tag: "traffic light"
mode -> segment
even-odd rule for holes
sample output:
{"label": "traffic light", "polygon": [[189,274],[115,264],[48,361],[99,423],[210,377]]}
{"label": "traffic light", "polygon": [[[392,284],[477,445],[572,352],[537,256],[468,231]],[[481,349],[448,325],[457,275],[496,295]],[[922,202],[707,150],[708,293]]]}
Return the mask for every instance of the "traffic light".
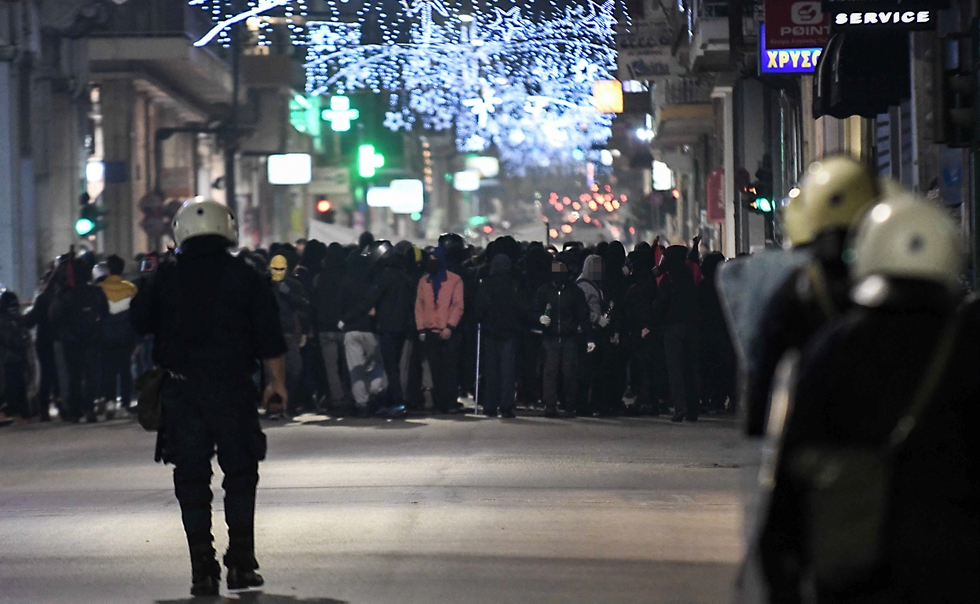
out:
{"label": "traffic light", "polygon": [[106,228],[105,217],[107,210],[90,202],[88,195],[83,195],[80,201],[81,203],[79,218],[75,221],[75,231],[79,236],[86,237]]}
{"label": "traffic light", "polygon": [[941,65],[942,81],[938,89],[940,97],[937,104],[939,108],[938,117],[935,124],[935,142],[944,143],[950,147],[964,148],[972,145],[977,120],[976,105],[976,82],[971,52],[977,43],[970,34],[957,33],[941,39]]}
{"label": "traffic light", "polygon": [[334,224],[335,214],[332,203],[327,197],[319,197],[316,201],[315,207],[317,214],[319,220],[326,223]]}
{"label": "traffic light", "polygon": [[756,182],[749,185],[744,186],[740,192],[740,199],[743,205],[751,211],[764,214],[768,214],[773,212],[775,208],[775,204],[771,193],[763,183]]}
{"label": "traffic light", "polygon": [[359,147],[358,154],[358,173],[363,178],[374,178],[378,169],[384,166],[385,162],[384,156],[376,152],[375,147],[370,144],[364,144]]}

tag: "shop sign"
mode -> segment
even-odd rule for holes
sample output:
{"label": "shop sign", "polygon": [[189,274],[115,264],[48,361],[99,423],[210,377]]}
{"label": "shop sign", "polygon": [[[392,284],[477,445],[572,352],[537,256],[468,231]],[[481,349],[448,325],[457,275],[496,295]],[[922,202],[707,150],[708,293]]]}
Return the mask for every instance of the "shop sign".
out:
{"label": "shop sign", "polygon": [[766,47],[771,49],[794,48],[792,49],[823,47],[830,36],[830,15],[824,12],[820,0],[765,0]]}
{"label": "shop sign", "polygon": [[835,13],[833,17],[834,28],[843,30],[859,28],[869,30],[930,30],[935,28],[935,12],[927,10],[919,10],[891,11],[886,10],[882,11],[851,11]]}
{"label": "shop sign", "polygon": [[617,30],[616,43],[620,79],[627,80],[649,81],[677,73],[677,64],[672,52],[672,40],[670,25],[663,19],[637,22]]}
{"label": "shop sign", "polygon": [[823,51],[822,47],[782,49],[770,49],[766,47],[765,24],[761,25],[762,31],[760,37],[760,74],[805,74],[814,72]]}

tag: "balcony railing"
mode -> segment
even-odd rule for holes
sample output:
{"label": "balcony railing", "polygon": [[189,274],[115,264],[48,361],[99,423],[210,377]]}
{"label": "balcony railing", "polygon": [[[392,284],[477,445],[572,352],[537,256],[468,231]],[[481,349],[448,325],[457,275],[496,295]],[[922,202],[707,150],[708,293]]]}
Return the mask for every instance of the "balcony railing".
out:
{"label": "balcony railing", "polygon": [[163,37],[182,36],[195,41],[204,36],[213,25],[208,13],[199,6],[189,6],[185,0],[141,0],[113,6],[108,24],[92,33],[92,37]]}

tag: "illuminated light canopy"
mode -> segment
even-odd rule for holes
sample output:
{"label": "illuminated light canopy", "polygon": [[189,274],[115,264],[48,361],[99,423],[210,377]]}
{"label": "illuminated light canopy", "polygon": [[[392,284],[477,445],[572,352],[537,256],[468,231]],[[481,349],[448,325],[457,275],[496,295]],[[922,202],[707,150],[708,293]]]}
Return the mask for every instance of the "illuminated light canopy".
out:
{"label": "illuminated light canopy", "polygon": [[[502,0],[474,3],[473,10],[463,14],[458,4],[442,0],[402,0],[397,12],[382,0],[366,0],[358,11],[358,21],[342,21],[337,0],[326,0],[326,10],[314,19],[298,19],[289,27],[294,44],[306,46],[307,92],[312,95],[346,95],[358,90],[389,94],[389,109],[384,124],[389,130],[455,131],[458,150],[478,153],[494,146],[503,165],[516,176],[537,169],[574,169],[588,149],[589,161],[600,161],[596,149],[611,136],[611,114],[598,113],[593,105],[593,83],[612,80],[616,67],[615,32],[617,17],[626,18],[620,0],[573,0],[532,15],[525,7]],[[192,4],[210,11],[216,27],[199,44],[215,40],[226,43],[229,24],[275,10],[275,14],[306,16],[305,0],[252,0],[245,14],[228,14],[224,0],[193,0]]]}

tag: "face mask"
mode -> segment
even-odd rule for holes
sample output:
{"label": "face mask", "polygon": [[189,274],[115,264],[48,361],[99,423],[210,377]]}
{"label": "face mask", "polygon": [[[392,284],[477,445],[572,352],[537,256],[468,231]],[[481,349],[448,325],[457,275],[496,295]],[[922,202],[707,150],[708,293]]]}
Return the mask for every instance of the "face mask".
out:
{"label": "face mask", "polygon": [[288,265],[285,257],[281,255],[277,255],[270,261],[270,266],[273,282],[282,282],[285,278]]}
{"label": "face mask", "polygon": [[440,264],[439,260],[434,258],[430,258],[427,263],[427,273],[434,275],[440,271]]}

